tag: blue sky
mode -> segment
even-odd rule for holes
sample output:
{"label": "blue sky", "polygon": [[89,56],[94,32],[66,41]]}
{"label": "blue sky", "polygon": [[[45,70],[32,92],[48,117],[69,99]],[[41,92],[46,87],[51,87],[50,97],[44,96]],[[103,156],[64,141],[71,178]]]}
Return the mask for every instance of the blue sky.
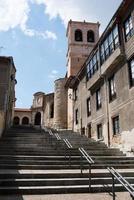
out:
{"label": "blue sky", "polygon": [[95,22],[99,21],[101,23],[100,34],[104,30],[109,21],[121,2],[121,0],[48,0],[0,0],[0,55],[9,56],[13,56],[17,71],[16,77],[18,82],[16,86],[16,96],[17,98],[16,107],[30,107],[32,103],[33,94],[38,91],[42,91],[46,93],[53,92],[54,80],[65,75],[66,71],[66,53],[67,49],[66,30],[67,23],[70,19],[74,20]]}

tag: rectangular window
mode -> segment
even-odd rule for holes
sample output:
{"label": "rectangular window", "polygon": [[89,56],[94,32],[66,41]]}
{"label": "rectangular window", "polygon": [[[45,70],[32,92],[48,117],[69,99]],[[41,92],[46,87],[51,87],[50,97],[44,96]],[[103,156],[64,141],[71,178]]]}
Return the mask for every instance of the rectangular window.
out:
{"label": "rectangular window", "polygon": [[119,45],[119,36],[118,25],[115,25],[113,29],[105,39],[104,42],[103,41],[100,47],[100,55],[101,65],[103,64],[114,51]]}
{"label": "rectangular window", "polygon": [[96,108],[97,110],[101,108],[101,90],[99,88],[96,92]]}
{"label": "rectangular window", "polygon": [[116,135],[120,133],[119,120],[119,116],[117,116],[113,118],[113,135]]}
{"label": "rectangular window", "polygon": [[113,30],[112,35],[113,33],[113,37],[114,49],[116,49],[119,45],[119,39],[118,26],[116,25]]}
{"label": "rectangular window", "polygon": [[130,86],[133,87],[134,85],[134,58],[132,58],[129,62],[129,72],[130,82]]}
{"label": "rectangular window", "polygon": [[88,65],[87,66],[87,80],[89,80],[94,74],[98,69],[98,65],[99,61],[98,50],[93,56],[90,61]]}
{"label": "rectangular window", "polygon": [[124,23],[124,28],[125,40],[127,41],[131,38],[134,33],[134,28],[133,27],[131,14]]}
{"label": "rectangular window", "polygon": [[103,139],[102,128],[102,124],[98,124],[97,127],[97,138],[99,139]]}
{"label": "rectangular window", "polygon": [[116,97],[116,92],[115,81],[114,74],[109,80],[109,100],[111,101],[115,99]]}
{"label": "rectangular window", "polygon": [[91,101],[89,97],[87,100],[87,116],[90,116],[91,114]]}
{"label": "rectangular window", "polygon": [[78,124],[78,109],[76,109],[75,112],[75,123]]}
{"label": "rectangular window", "polygon": [[74,91],[74,100],[76,101],[78,98],[78,91],[77,87]]}

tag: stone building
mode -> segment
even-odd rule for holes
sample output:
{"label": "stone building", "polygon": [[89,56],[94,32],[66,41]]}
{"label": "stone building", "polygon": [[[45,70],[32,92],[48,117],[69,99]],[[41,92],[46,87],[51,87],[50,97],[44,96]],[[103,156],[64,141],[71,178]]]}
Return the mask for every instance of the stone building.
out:
{"label": "stone building", "polygon": [[58,129],[66,129],[67,127],[67,91],[64,86],[66,81],[66,79],[64,78],[60,78],[62,79],[55,80],[55,92],[53,93],[46,94],[42,92],[38,92],[34,94],[33,103],[30,109],[15,108],[15,112],[13,121],[13,125],[23,125],[30,126],[30,125],[39,127],[43,126],[41,127],[47,126],[45,127],[50,127]]}
{"label": "stone building", "polygon": [[134,1],[132,0],[128,1],[124,0],[116,12],[103,33],[98,42],[93,49],[89,55],[87,59],[75,77],[71,79],[71,81],[67,83],[67,86],[73,90],[72,103],[73,101],[73,114],[74,118],[73,125],[73,130],[81,133],[97,140],[103,140],[107,144],[113,146],[118,146],[124,143],[132,141],[134,145],[134,98]]}
{"label": "stone building", "polygon": [[[67,31],[66,36],[67,34],[68,41],[67,60],[67,82],[69,82],[72,78],[72,77],[76,75],[83,65],[89,54],[94,47],[97,42],[99,38],[99,23],[83,22],[78,22],[70,20],[68,24]],[[67,123],[68,129],[72,129],[73,127],[73,104],[70,97],[72,96],[72,89],[70,88],[68,88],[68,110]]]}
{"label": "stone building", "polygon": [[13,110],[15,103],[15,90],[16,78],[15,80],[16,69],[14,64],[13,59],[12,57],[8,57],[0,56],[0,135],[1,135],[4,129],[10,127],[12,122],[13,114]]}
{"label": "stone building", "polygon": [[99,37],[99,23],[69,21],[67,29],[68,46],[67,55],[67,73],[65,77],[55,81],[55,92],[50,94],[45,94],[41,92],[34,94],[33,104],[29,112],[31,112],[31,125],[39,125],[51,127],[59,129],[72,129],[91,138],[104,141],[108,146],[116,146],[133,141],[134,123],[134,44],[134,0],[123,0],[121,4],[110,21],[100,38]]}

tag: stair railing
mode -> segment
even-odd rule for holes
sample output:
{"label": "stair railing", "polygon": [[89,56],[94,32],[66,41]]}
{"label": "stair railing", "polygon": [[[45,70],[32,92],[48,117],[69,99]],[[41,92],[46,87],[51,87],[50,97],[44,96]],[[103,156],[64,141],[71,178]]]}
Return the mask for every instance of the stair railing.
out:
{"label": "stair railing", "polygon": [[[65,145],[64,146],[65,158],[66,160],[67,150],[68,148],[69,150],[74,148],[73,147],[69,141],[68,139],[63,139],[63,141]],[[69,166],[71,166],[71,151],[69,151]],[[66,147],[67,147],[67,148],[66,149]]]}
{"label": "stair railing", "polygon": [[116,198],[115,191],[115,180],[117,180],[121,183],[124,188],[126,188],[126,189],[129,193],[132,199],[133,200],[134,200],[134,189],[130,183],[116,170],[112,167],[109,167],[107,168],[110,173],[111,173],[112,177],[112,186],[113,200],[117,199]]}
{"label": "stair railing", "polygon": [[94,161],[93,160],[88,154],[85,150],[84,148],[79,148],[79,152],[81,153],[81,159],[80,163],[81,175],[83,172],[83,158],[85,158],[89,165],[89,192],[91,192],[91,176],[92,164],[94,164]]}

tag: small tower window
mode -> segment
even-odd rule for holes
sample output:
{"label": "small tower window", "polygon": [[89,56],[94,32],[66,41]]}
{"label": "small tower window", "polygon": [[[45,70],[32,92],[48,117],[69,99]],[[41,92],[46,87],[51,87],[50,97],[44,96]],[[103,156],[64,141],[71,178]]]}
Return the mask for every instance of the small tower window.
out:
{"label": "small tower window", "polygon": [[87,42],[95,42],[95,39],[94,32],[91,30],[90,29],[87,33]]}
{"label": "small tower window", "polygon": [[78,29],[75,31],[75,41],[80,41],[78,42],[83,41],[82,31]]}

